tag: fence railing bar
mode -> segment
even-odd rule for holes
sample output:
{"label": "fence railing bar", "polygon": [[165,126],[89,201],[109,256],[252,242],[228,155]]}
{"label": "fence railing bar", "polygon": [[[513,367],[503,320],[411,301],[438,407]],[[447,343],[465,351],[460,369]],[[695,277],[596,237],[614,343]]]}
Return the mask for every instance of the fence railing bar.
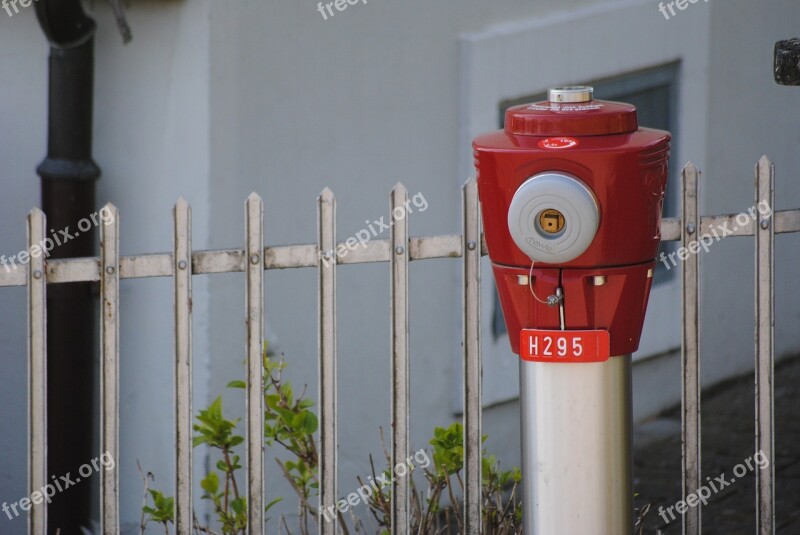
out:
{"label": "fence railing bar", "polygon": [[[228,250],[203,251],[193,252],[193,271],[194,275],[224,273],[235,273],[245,271],[247,264],[245,250],[239,249],[230,249]],[[265,249],[264,258],[265,266],[269,261],[269,257],[267,253],[269,248]]]}
{"label": "fence railing bar", "polygon": [[[337,504],[338,496],[337,483],[337,429],[338,407],[337,384],[338,379],[337,352],[336,281],[336,201],[331,189],[325,188],[318,198],[318,250],[321,254],[314,254],[317,259],[319,283],[318,306],[319,319],[318,326],[318,365],[320,418],[319,487],[320,509]],[[319,515],[319,535],[336,535],[339,513],[334,509],[328,516]]]}
{"label": "fence railing bar", "polygon": [[173,263],[173,255],[169,253],[159,253],[125,257],[120,258],[120,279],[137,278],[170,277],[174,276]]}
{"label": "fence railing bar", "polygon": [[262,199],[253,192],[245,203],[246,250],[247,254],[246,285],[246,342],[248,378],[246,391],[247,419],[247,433],[248,495],[247,500],[248,534],[253,535],[262,535],[264,520],[264,461],[263,352],[263,317],[264,297],[263,293],[264,279],[263,259],[264,241],[264,211]]}
{"label": "fence railing bar", "polygon": [[[749,207],[738,214],[704,216],[700,219],[701,223],[702,235],[714,235],[708,230],[713,227],[719,237],[739,237],[754,236],[756,226],[752,217],[745,223],[742,214],[751,215],[751,210],[756,216],[760,216],[759,210],[752,211],[752,207]],[[774,212],[774,234],[782,234],[800,232],[800,210],[783,210]],[[682,237],[681,231],[682,227],[680,218],[664,218],[661,223],[662,241],[679,241]],[[771,210],[774,205],[769,205]],[[724,227],[725,231],[720,230]]]}
{"label": "fence railing bar", "polygon": [[[782,210],[775,212],[773,217],[774,221],[774,233],[777,234],[800,232],[800,210]],[[774,207],[774,204],[769,206]]]}
{"label": "fence railing bar", "polygon": [[[159,253],[124,257],[120,258],[120,279],[173,277],[173,258],[171,253]],[[318,267],[318,244],[265,247],[265,258],[264,269],[269,270]],[[99,281],[99,258],[52,259],[47,265],[48,283],[91,282]],[[244,272],[246,263],[243,248],[228,250],[198,251],[193,253],[193,275]],[[440,258],[457,258],[461,256],[461,235],[446,235],[430,237],[415,237],[409,239],[410,261]],[[348,264],[390,262],[391,240],[374,240],[338,259],[338,264]],[[26,269],[4,269],[0,265],[0,287],[25,286]]]}
{"label": "fence railing bar", "polygon": [[[756,472],[756,506],[758,513],[758,535],[772,535],[775,531],[775,495],[774,480],[775,476],[774,415],[774,241],[775,225],[771,218],[765,215],[759,219],[755,241],[756,246],[755,273],[756,296],[755,303],[755,350],[756,354],[755,369],[755,395],[756,399],[755,414],[755,444],[757,452],[762,452],[769,461],[768,468]],[[756,167],[756,203],[767,203],[774,206],[774,164],[765,156],[760,159]]]}
{"label": "fence railing bar", "polygon": [[[28,343],[28,370],[29,390],[28,419],[29,441],[28,477],[28,497],[36,490],[44,489],[47,484],[47,367],[46,304],[46,273],[44,256],[40,250],[36,256],[32,255],[27,271]],[[43,242],[47,228],[45,214],[38,208],[29,212],[27,226],[27,241],[31,252]],[[47,504],[43,502],[38,503],[34,502],[28,516],[28,533],[34,535],[47,535]]]}
{"label": "fence railing bar", "polygon": [[8,269],[10,270],[0,269],[0,287],[26,286],[27,282],[27,270],[23,269]]}
{"label": "fence railing bar", "polygon": [[661,241],[680,241],[682,238],[682,222],[680,218],[662,218],[660,229],[661,231]]}
{"label": "fence railing bar", "polygon": [[[690,255],[682,264],[682,310],[683,314],[682,347],[682,496],[688,496],[701,486],[701,397],[700,374],[699,334],[699,255]],[[698,231],[699,180],[701,173],[693,163],[689,163],[683,170],[682,245],[688,248],[690,242],[697,239]],[[701,507],[689,508],[682,517],[682,527],[684,535],[701,535]]]}
{"label": "fence railing bar", "polygon": [[192,428],[192,294],[191,241],[191,206],[181,197],[173,209],[174,231],[173,241],[174,275],[173,281],[174,297],[175,343],[175,407],[176,481],[175,519],[176,533],[180,535],[191,535],[193,530],[192,493],[192,453],[193,449]]}
{"label": "fence railing bar", "polygon": [[[391,258],[391,327],[390,331],[392,383],[391,391],[392,435],[392,455],[391,466],[396,467],[404,463],[409,455],[410,448],[409,439],[410,424],[409,417],[410,389],[409,337],[408,268],[409,263],[408,238],[408,221],[406,215],[392,218],[395,222],[391,230],[392,253]],[[392,478],[392,534],[401,535],[410,533],[410,492],[409,477],[400,477]],[[408,200],[408,192],[402,184],[397,184],[391,192],[391,214],[406,214],[405,204]]]}
{"label": "fence railing bar", "polygon": [[428,259],[447,258],[460,258],[462,255],[462,235],[445,235],[436,237],[412,237],[409,239],[410,261],[415,261]]}
{"label": "fence railing bar", "polygon": [[[273,270],[317,267],[319,261],[317,244],[305,244],[264,247],[264,269]],[[124,257],[120,257],[120,279],[173,277],[173,262],[171,253],[157,253]],[[49,284],[99,281],[99,258],[53,259],[46,265]],[[244,249],[198,251],[193,253],[193,275],[243,272],[246,266]],[[443,258],[458,258],[462,256],[462,237],[458,235],[434,236],[409,238],[409,261]],[[391,240],[373,240],[337,259],[339,265],[386,262],[391,260]],[[752,221],[741,226],[736,224],[736,215],[702,216],[700,227],[708,235],[708,228],[727,225],[728,237],[754,236],[754,226]],[[800,210],[783,210],[774,213],[774,234],[780,234],[800,232]],[[0,265],[0,287],[26,286],[26,269],[3,269]],[[664,218],[661,223],[662,241],[678,241],[682,239],[682,224],[680,218]],[[488,255],[484,237],[481,236],[481,256]]]}
{"label": "fence railing bar", "polygon": [[463,207],[463,257],[463,340],[464,404],[465,484],[464,497],[464,533],[468,535],[478,535],[482,533],[482,516],[481,512],[482,494],[482,386],[481,378],[482,366],[480,335],[480,299],[481,285],[480,278],[481,242],[479,205],[476,179],[472,178],[464,186],[462,191]]}
{"label": "fence railing bar", "polygon": [[[101,369],[101,449],[119,462],[119,282],[119,220],[117,208],[109,203],[104,208],[111,216],[111,221],[100,228],[100,257],[101,347],[100,363]],[[108,470],[102,472],[101,487],[101,530],[104,535],[116,535],[119,531],[119,470]]]}

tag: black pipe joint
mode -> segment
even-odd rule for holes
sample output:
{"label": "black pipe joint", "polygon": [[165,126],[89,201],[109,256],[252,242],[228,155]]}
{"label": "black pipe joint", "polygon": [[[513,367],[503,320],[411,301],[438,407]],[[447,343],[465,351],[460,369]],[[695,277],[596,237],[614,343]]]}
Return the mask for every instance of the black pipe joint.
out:
{"label": "black pipe joint", "polygon": [[780,41],[776,43],[775,50],[775,79],[778,84],[790,86],[800,86],[800,39],[795,39]]}

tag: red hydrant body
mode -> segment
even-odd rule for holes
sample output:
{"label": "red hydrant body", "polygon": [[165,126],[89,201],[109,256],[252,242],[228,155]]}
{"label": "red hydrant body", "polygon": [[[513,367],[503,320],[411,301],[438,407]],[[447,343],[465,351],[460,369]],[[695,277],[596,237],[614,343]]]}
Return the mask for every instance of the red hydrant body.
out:
{"label": "red hydrant body", "polygon": [[[626,355],[638,349],[660,238],[660,228],[671,137],[667,132],[638,127],[635,107],[625,104],[593,100],[584,88],[565,88],[545,102],[513,107],[506,112],[505,130],[479,136],[473,141],[486,242],[513,351],[520,354],[519,339],[521,329],[607,330],[610,334],[610,355]],[[559,308],[541,302],[532,296],[550,297],[559,287],[563,292],[563,326]]]}

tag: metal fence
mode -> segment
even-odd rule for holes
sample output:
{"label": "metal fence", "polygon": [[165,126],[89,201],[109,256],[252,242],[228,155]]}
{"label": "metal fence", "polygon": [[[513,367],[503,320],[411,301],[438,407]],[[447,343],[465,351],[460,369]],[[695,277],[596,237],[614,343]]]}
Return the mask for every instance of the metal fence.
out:
{"label": "metal fence", "polygon": [[[245,247],[234,250],[193,251],[191,244],[191,207],[181,198],[174,207],[174,250],[169,253],[119,257],[119,217],[113,204],[105,206],[114,219],[101,227],[100,257],[47,261],[43,255],[32,256],[27,268],[0,272],[0,286],[28,286],[29,428],[29,489],[39,489],[48,484],[46,430],[46,297],[48,284],[99,282],[101,309],[100,450],[119,458],[119,280],[172,276],[175,327],[176,533],[190,535],[193,526],[192,465],[192,275],[245,272],[246,287],[247,408],[246,415],[248,533],[263,534],[264,506],[263,398],[262,349],[264,314],[264,270],[317,267],[319,275],[318,307],[320,436],[320,504],[337,502],[337,383],[336,274],[339,265],[389,262],[391,277],[391,360],[392,462],[409,457],[409,333],[408,262],[439,258],[461,258],[463,269],[464,446],[465,450],[464,533],[481,534],[481,424],[480,261],[487,249],[482,239],[476,182],[472,179],[464,185],[462,234],[430,237],[409,237],[407,217],[395,220],[389,240],[375,240],[342,256],[336,255],[336,200],[328,188],[318,197],[318,235],[316,244],[271,247],[264,244],[262,199],[254,193],[245,202]],[[726,224],[732,236],[755,236],[756,249],[756,390],[756,449],[774,459],[773,379],[774,234],[800,231],[800,210],[781,211],[741,225],[734,215],[698,216],[699,170],[690,163],[683,171],[683,217],[662,220],[662,239],[681,242],[691,252],[705,229]],[[689,254],[683,262],[683,338],[682,342],[683,416],[683,492],[686,497],[701,485],[700,455],[699,254]],[[101,533],[119,533],[119,484],[117,470],[103,471],[101,483]],[[774,533],[774,462],[757,474],[758,531],[762,534]],[[392,484],[392,534],[410,533],[409,484],[407,478],[396,478]],[[756,166],[756,201],[774,205],[774,167],[765,156]],[[28,217],[28,243],[31,249],[44,241],[47,227],[44,213],[35,208]],[[29,511],[28,533],[47,533],[47,508],[44,502]],[[700,507],[690,508],[683,518],[683,533],[700,534]],[[402,209],[409,199],[406,189],[398,184],[391,193],[391,209]],[[336,523],[319,522],[319,534],[336,534]]]}

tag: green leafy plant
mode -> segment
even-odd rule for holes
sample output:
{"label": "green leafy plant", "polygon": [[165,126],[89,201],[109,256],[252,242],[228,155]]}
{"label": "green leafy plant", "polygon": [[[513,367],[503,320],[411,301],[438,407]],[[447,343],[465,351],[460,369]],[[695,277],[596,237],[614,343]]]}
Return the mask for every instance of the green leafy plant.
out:
{"label": "green leafy plant", "polygon": [[165,497],[161,492],[154,490],[149,491],[153,501],[153,507],[143,506],[143,512],[148,515],[148,521],[163,524],[167,533],[169,533],[168,524],[173,521],[174,513],[174,499],[170,497]]}
{"label": "green leafy plant", "polygon": [[234,453],[234,448],[244,441],[243,437],[234,433],[239,420],[227,420],[223,415],[221,397],[217,397],[207,409],[200,411],[196,418],[197,423],[192,427],[197,434],[193,438],[194,447],[204,444],[220,451],[222,458],[216,462],[216,471],[209,472],[201,482],[201,488],[205,491],[201,498],[212,502],[223,533],[228,534],[244,533],[247,525],[246,506],[246,498],[240,494],[236,478],[237,471],[241,469],[240,456]]}
{"label": "green leafy plant", "polygon": [[[315,503],[319,494],[319,459],[316,438],[319,422],[305,388],[298,394],[284,377],[286,361],[268,354],[265,345],[263,358],[264,380],[264,442],[269,447],[279,446],[287,458],[274,460],[298,498],[297,533],[309,535],[320,521]],[[194,534],[221,535],[244,535],[247,530],[247,502],[236,479],[243,469],[237,449],[245,440],[237,431],[241,419],[225,418],[221,395],[195,416],[193,443],[195,447],[203,445],[217,452],[218,461],[201,481],[202,499],[213,505],[214,525],[203,525],[194,518]],[[421,470],[421,479],[410,472],[412,533],[449,534],[463,531],[461,509],[458,497],[463,494],[464,485],[462,476],[464,460],[463,427],[457,422],[445,428],[437,427],[429,443],[432,448],[432,462]],[[502,471],[496,458],[483,451],[482,462],[483,534],[491,535],[521,534],[521,507],[517,491],[521,478],[519,469]],[[391,485],[379,487],[365,502],[369,515],[362,519],[351,513],[350,519],[337,512],[335,520],[345,535],[352,529],[356,534],[388,534],[391,527]],[[174,520],[174,499],[148,486],[154,479],[152,474],[143,475],[145,486],[140,534],[144,532],[149,523],[160,524],[168,535]],[[293,533],[286,518],[282,517],[277,521],[267,517],[267,523],[278,522],[269,532]],[[380,429],[386,467],[380,473],[384,478],[391,479],[391,460]],[[247,388],[243,381],[237,380],[226,385],[233,389]],[[373,482],[378,479],[374,459],[370,457]],[[283,498],[279,498],[266,505],[267,512]],[[420,490],[416,485],[424,481],[426,489]]]}
{"label": "green leafy plant", "polygon": [[[432,468],[423,470],[426,488],[421,492],[414,479],[410,479],[411,495],[411,533],[437,534],[463,533],[462,514],[458,496],[463,495],[464,485],[462,476],[464,467],[463,426],[459,423],[453,423],[447,427],[436,427],[429,443],[432,447]],[[495,456],[489,455],[484,451],[482,457],[482,487],[483,535],[509,535],[522,533],[522,506],[516,491],[521,481],[521,471],[517,468],[507,471],[502,471]],[[389,486],[374,494],[368,503],[372,517],[378,529],[373,531],[360,520],[354,520],[356,533],[370,533],[389,534],[391,527],[391,492]],[[391,465],[391,459],[381,433],[387,467]],[[371,458],[372,476],[376,479],[374,464]],[[387,469],[381,473],[384,477],[391,472]],[[363,485],[364,481],[359,478],[359,483]]]}

